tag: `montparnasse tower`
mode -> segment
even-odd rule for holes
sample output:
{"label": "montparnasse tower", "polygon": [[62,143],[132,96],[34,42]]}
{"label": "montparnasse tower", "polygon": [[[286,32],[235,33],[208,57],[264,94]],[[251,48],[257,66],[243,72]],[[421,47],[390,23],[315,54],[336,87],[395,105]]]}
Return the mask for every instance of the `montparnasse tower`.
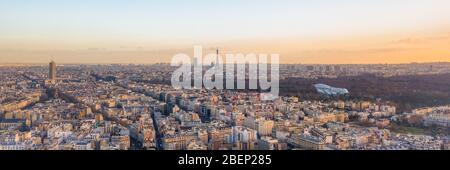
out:
{"label": "montparnasse tower", "polygon": [[49,73],[48,77],[49,79],[54,80],[56,79],[56,73],[57,75],[56,70],[57,72],[56,67],[56,63],[52,60],[49,64]]}

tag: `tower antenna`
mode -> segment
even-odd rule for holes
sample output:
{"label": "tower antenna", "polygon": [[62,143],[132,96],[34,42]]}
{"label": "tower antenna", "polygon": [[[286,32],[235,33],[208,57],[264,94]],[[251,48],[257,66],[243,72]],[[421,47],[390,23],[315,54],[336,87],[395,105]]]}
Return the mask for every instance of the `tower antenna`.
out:
{"label": "tower antenna", "polygon": [[219,49],[217,46],[216,51],[216,65],[220,64],[219,63]]}

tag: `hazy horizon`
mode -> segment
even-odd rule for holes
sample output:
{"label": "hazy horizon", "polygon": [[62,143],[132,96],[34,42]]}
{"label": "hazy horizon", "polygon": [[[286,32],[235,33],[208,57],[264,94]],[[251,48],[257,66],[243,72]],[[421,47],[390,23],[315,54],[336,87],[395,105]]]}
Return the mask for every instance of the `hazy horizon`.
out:
{"label": "hazy horizon", "polygon": [[[437,64],[450,63],[449,61],[443,61],[439,62],[415,62],[395,63],[381,63],[361,64],[331,64],[311,63],[279,63],[282,65],[404,65],[425,64]],[[61,63],[54,61],[58,65],[151,65],[166,64],[170,64],[170,62],[166,62],[146,63],[128,63],[124,62],[120,63],[81,63],[83,62],[77,63]],[[47,66],[50,62],[55,60],[49,60],[48,62],[36,63],[29,63],[25,62],[19,63],[0,63],[0,66],[24,66],[28,65],[39,66]],[[207,64],[203,63],[204,66],[209,66],[211,65]]]}
{"label": "hazy horizon", "polygon": [[396,1],[380,0],[347,0],[339,2],[328,0],[309,1],[287,0],[278,1],[272,0],[232,0],[224,2],[201,0],[182,1],[170,0],[164,2],[139,0],[131,1],[112,0],[107,2],[99,0],[93,1],[59,1],[53,0],[31,1],[22,0],[12,1],[0,0],[0,59],[0,63],[47,63],[52,59],[59,63],[101,64],[116,63],[148,64],[166,62],[170,62],[172,56],[178,53],[186,53],[192,56],[194,45],[202,45],[205,53],[213,52],[218,47],[222,53],[273,53],[280,54],[280,62],[286,64],[380,64],[450,62],[450,1],[442,0],[423,1],[419,0],[400,0]]}

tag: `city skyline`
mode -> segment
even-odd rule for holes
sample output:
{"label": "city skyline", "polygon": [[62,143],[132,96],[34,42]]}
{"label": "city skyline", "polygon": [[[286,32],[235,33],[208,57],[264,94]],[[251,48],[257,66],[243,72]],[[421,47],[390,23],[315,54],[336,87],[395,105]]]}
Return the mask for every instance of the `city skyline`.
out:
{"label": "city skyline", "polygon": [[[450,63],[440,63],[390,66],[386,65],[353,65],[337,66],[281,65],[279,74],[280,80],[280,95],[272,100],[263,100],[261,91],[229,89],[183,88],[174,88],[169,75],[176,74],[176,68],[169,65],[61,65],[51,61],[48,65],[34,66],[0,66],[0,101],[0,150],[178,150],[182,151],[197,150],[333,150],[448,150],[450,146],[450,95]],[[241,74],[238,70],[235,75]]]}
{"label": "city skyline", "polygon": [[89,162],[104,169],[113,168],[138,169],[144,165],[149,167],[180,168],[269,168],[318,166],[322,168],[377,167],[382,169],[397,163],[404,169],[406,164],[417,167],[419,163],[427,167],[445,165],[450,143],[450,0],[213,0],[66,0],[14,1],[0,0],[0,151],[5,153],[3,165],[60,168],[68,167],[80,169],[93,168]]}
{"label": "city skyline", "polygon": [[450,13],[447,9],[450,2],[442,0],[428,1],[370,1],[372,0],[335,2],[323,0],[317,1],[295,1],[287,0],[280,3],[271,0],[261,1],[238,1],[216,2],[197,0],[187,2],[171,1],[160,2],[150,1],[142,1],[124,2],[118,1],[79,3],[79,1],[63,1],[46,0],[37,2],[22,1],[2,2],[0,20],[0,63],[46,63],[52,59],[60,63],[99,64],[114,63],[150,64],[170,61],[173,55],[180,53],[192,53],[194,45],[203,45],[205,52],[213,52],[217,46],[225,53],[280,53],[280,62],[284,64],[374,64],[424,62],[450,62]]}

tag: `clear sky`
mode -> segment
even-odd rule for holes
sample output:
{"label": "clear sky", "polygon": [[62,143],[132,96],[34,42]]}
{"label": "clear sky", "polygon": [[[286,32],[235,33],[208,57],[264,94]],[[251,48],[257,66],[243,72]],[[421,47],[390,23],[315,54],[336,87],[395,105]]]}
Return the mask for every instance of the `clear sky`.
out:
{"label": "clear sky", "polygon": [[265,0],[129,0],[43,0],[36,1],[24,0],[0,0],[0,63],[32,62],[43,63],[52,58],[58,62],[67,63],[118,63],[122,62],[149,63],[169,61],[175,53],[193,51],[193,45],[203,45],[207,50],[218,46],[226,52],[280,53],[282,62],[289,63],[385,63],[450,61],[450,1],[446,0]]}

